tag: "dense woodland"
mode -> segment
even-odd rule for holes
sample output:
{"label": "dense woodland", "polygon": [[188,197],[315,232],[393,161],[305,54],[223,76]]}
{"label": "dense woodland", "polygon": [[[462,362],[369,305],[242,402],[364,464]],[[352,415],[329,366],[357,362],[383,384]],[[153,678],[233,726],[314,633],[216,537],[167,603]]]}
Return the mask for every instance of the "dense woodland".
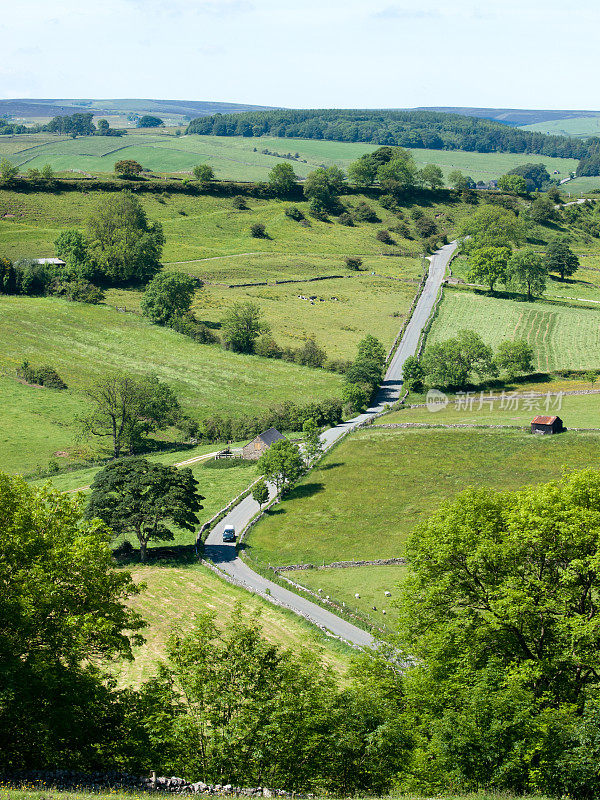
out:
{"label": "dense woodland", "polygon": [[549,156],[581,159],[588,155],[593,140],[582,141],[562,136],[552,136],[511,127],[494,121],[452,114],[421,111],[365,110],[333,110],[282,110],[202,117],[193,120],[188,127],[188,133],[209,135],[254,137],[265,135],[293,138],[321,139],[354,142],[365,142],[402,147],[492,152],[531,153]]}

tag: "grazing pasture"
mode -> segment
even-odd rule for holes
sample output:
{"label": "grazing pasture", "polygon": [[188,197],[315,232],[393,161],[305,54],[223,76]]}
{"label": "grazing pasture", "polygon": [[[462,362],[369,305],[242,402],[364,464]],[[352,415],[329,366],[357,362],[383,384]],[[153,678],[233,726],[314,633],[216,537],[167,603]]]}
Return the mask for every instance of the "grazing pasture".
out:
{"label": "grazing pasture", "polygon": [[552,135],[563,135],[568,137],[583,138],[587,138],[600,135],[600,113],[593,116],[586,116],[552,120],[520,126],[525,131],[537,132]]}
{"label": "grazing pasture", "polygon": [[[340,604],[344,603],[349,612],[356,610],[362,616],[376,624],[392,625],[397,616],[395,601],[398,597],[398,585],[404,577],[407,568],[402,565],[373,565],[342,568],[331,568],[283,572],[283,575],[312,591],[320,591],[323,598],[330,596],[331,600]],[[385,596],[386,591],[390,592],[390,597]]]}
{"label": "grazing pasture", "polygon": [[600,310],[554,305],[538,300],[532,303],[523,301],[497,298],[471,292],[446,290],[440,304],[438,313],[427,339],[428,343],[440,342],[452,337],[461,329],[467,328],[477,331],[486,343],[495,347],[504,339],[524,339],[533,347],[535,371],[544,372],[563,369],[594,369],[600,367]]}
{"label": "grazing pasture", "polygon": [[[378,147],[374,144],[271,137],[227,137],[195,135],[176,136],[170,131],[141,132],[132,129],[123,138],[103,137],[81,137],[74,140],[69,137],[44,134],[30,134],[0,138],[0,152],[24,170],[50,163],[56,171],[79,171],[95,174],[112,174],[115,160],[133,159],[155,173],[189,173],[197,163],[207,163],[212,166],[218,178],[253,181],[265,180],[274,165],[282,162],[282,156],[299,154],[290,162],[301,179],[318,166],[335,164],[344,169],[354,160]],[[461,151],[412,149],[418,167],[428,163],[438,163],[446,177],[455,168],[471,175],[475,181],[496,178],[519,164],[530,162],[544,163],[551,173],[558,169],[561,179],[576,169],[577,160],[526,154],[476,153]]]}
{"label": "grazing pasture", "polygon": [[[299,563],[327,564],[339,560],[390,558],[402,556],[407,535],[442,502],[469,486],[488,486],[500,489],[510,489],[559,477],[565,469],[583,468],[598,462],[600,455],[600,435],[569,432],[555,436],[534,436],[522,431],[408,430],[371,428],[359,431],[346,439],[323,459],[319,466],[307,476],[253,528],[247,542],[251,556],[265,564],[280,566]],[[352,570],[342,570],[341,581],[346,573],[350,582]]]}

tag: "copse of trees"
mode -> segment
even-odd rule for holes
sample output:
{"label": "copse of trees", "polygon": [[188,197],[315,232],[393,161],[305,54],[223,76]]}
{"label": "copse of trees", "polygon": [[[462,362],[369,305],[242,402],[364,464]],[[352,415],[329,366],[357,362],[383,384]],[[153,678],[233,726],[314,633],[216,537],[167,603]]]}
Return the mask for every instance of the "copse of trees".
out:
{"label": "copse of trees", "polygon": [[0,684],[0,767],[4,773],[17,768],[48,768],[59,763],[63,768],[100,768],[100,763],[92,753],[102,752],[117,764],[119,750],[127,758],[117,741],[125,721],[125,695],[110,688],[98,666],[106,659],[132,659],[132,645],[144,641],[138,633],[146,624],[127,602],[140,591],[127,571],[116,569],[110,547],[111,533],[99,519],[83,520],[81,499],[49,488],[34,488],[18,478],[0,474],[0,512],[3,547],[0,578],[3,589],[0,610],[2,637],[2,680]]}
{"label": "copse of trees", "polygon": [[152,115],[142,115],[138,120],[136,126],[138,128],[155,128],[164,126],[164,121],[160,118],[156,116]]}
{"label": "copse of trees", "polygon": [[356,358],[347,368],[344,375],[345,379],[343,390],[343,399],[346,405],[346,410],[350,413],[361,413],[366,409],[374,393],[382,382],[386,360],[386,353],[383,344],[375,337],[369,334],[359,344]]}
{"label": "copse of trees", "polygon": [[272,408],[258,416],[252,417],[230,417],[216,414],[203,418],[194,435],[199,439],[210,443],[217,442],[238,441],[251,438],[272,426],[280,430],[300,432],[307,420],[312,420],[320,427],[337,425],[342,419],[342,401],[336,398],[303,405],[287,402]]}
{"label": "copse of trees", "polygon": [[458,332],[457,336],[447,340],[429,345],[419,361],[415,358],[407,359],[403,371],[406,388],[412,391],[417,390],[424,384],[432,388],[447,389],[463,389],[471,383],[475,375],[481,380],[498,376],[500,370],[504,370],[509,379],[513,379],[519,374],[533,371],[533,350],[525,340],[508,340],[500,343],[496,355],[475,331],[466,329]]}
{"label": "copse of trees", "polygon": [[346,185],[344,172],[338,167],[334,165],[329,167],[320,167],[308,175],[303,185],[303,191],[306,198],[310,201],[311,211],[322,212],[332,211],[338,208],[339,202],[337,198],[343,191]]}
{"label": "copse of trees", "polygon": [[89,112],[75,113],[71,115],[54,116],[47,125],[43,126],[42,130],[55,133],[70,135],[74,138],[77,136],[85,136],[94,135],[96,129],[92,121],[94,115]]}
{"label": "copse of trees", "polygon": [[542,191],[548,188],[552,183],[552,179],[546,167],[543,163],[527,163],[516,166],[507,172],[507,176],[515,176],[522,177],[525,182],[525,189],[530,192],[535,190]]}
{"label": "copse of trees", "polygon": [[192,120],[187,129],[188,134],[227,136],[271,136],[358,142],[416,148],[496,152],[529,153],[556,157],[583,158],[595,152],[600,140],[595,138],[583,140],[560,136],[552,136],[505,125],[499,122],[460,115],[430,111],[357,110],[341,109],[315,110],[290,110],[286,109],[200,117]]}
{"label": "copse of trees", "polygon": [[558,797],[593,798],[600,789],[595,763],[598,757],[599,647],[595,602],[600,588],[598,569],[600,519],[596,499],[600,486],[600,473],[588,469],[552,483],[504,492],[471,488],[445,504],[412,534],[407,544],[408,575],[402,583],[397,642],[410,657],[404,683],[407,721],[414,720],[414,746],[406,773],[398,779],[399,788],[428,795],[441,794],[458,784],[465,793],[486,787],[504,791],[539,792]]}
{"label": "copse of trees", "polygon": [[525,234],[525,229],[523,224],[516,214],[510,210],[494,205],[485,205],[463,220],[459,227],[461,238],[461,250],[468,254],[474,250],[486,247],[505,247],[513,244],[518,245],[523,241]]}

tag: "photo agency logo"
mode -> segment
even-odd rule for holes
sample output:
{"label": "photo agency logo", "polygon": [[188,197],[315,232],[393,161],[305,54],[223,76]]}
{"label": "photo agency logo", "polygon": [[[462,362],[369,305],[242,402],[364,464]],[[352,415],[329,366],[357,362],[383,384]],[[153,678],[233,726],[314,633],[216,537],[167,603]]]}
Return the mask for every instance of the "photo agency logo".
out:
{"label": "photo agency logo", "polygon": [[436,389],[430,389],[427,394],[426,399],[427,410],[433,413],[445,409],[449,402],[449,398],[446,394]]}
{"label": "photo agency logo", "polygon": [[444,393],[436,389],[430,389],[426,396],[426,406],[429,412],[434,413],[444,409],[450,405],[455,412],[475,412],[484,410],[493,411],[508,411],[533,413],[537,414],[542,413],[556,412],[561,410],[564,392],[539,394],[531,391],[520,394],[513,392],[456,392],[452,400]]}

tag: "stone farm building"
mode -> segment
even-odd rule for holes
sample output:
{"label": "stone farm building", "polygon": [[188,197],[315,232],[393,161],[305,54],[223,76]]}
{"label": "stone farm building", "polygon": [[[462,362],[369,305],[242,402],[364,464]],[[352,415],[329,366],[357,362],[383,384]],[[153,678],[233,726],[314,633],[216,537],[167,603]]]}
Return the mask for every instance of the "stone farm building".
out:
{"label": "stone farm building", "polygon": [[536,416],[531,423],[531,433],[552,434],[563,432],[564,428],[563,423],[560,417],[556,416]]}
{"label": "stone farm building", "polygon": [[258,435],[250,442],[243,447],[241,456],[245,459],[257,459],[275,442],[285,438],[278,430],[272,427]]}

